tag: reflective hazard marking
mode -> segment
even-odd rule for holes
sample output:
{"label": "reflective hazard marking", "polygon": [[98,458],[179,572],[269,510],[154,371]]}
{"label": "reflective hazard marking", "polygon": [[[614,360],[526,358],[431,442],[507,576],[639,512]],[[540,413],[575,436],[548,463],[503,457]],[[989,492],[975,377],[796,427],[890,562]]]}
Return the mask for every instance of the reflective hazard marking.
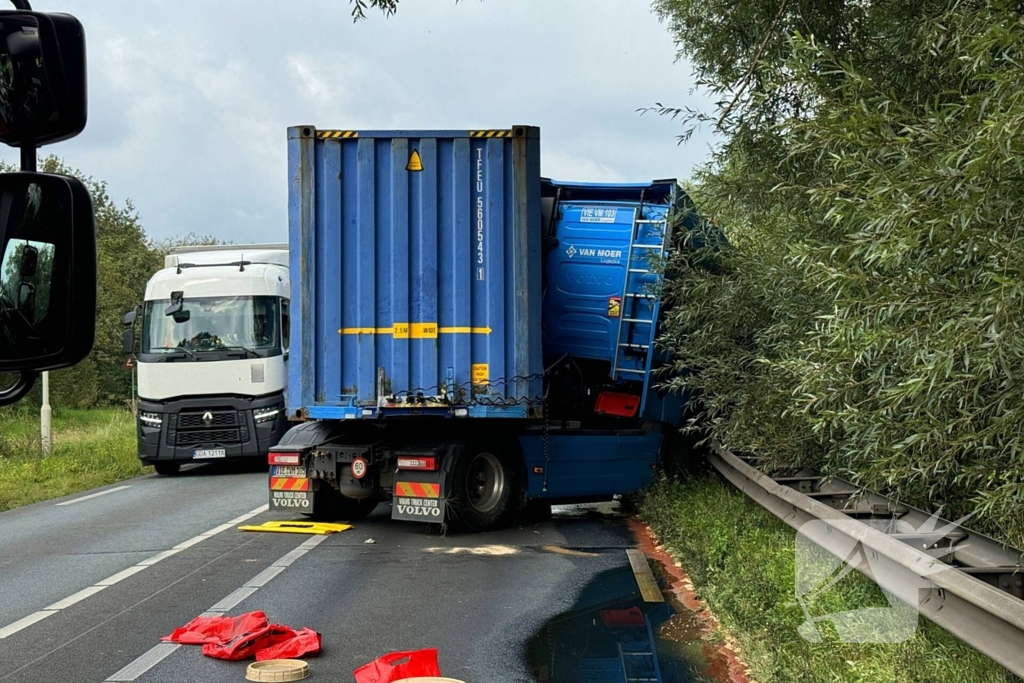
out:
{"label": "reflective hazard marking", "polygon": [[395,485],[395,494],[401,496],[406,496],[424,498],[440,498],[440,484],[434,483],[397,482]]}
{"label": "reflective hazard marking", "polygon": [[327,130],[321,130],[317,132],[317,137],[321,139],[343,139],[358,138],[358,131]]}
{"label": "reflective hazard marking", "polygon": [[471,367],[471,371],[472,383],[477,385],[486,384],[489,382],[489,364],[473,364]]}
{"label": "reflective hazard marking", "polygon": [[473,327],[467,326],[445,327],[438,327],[437,322],[426,322],[422,323],[395,323],[390,327],[358,327],[342,328],[338,330],[339,334],[346,335],[389,335],[396,339],[434,339],[440,334],[473,334],[490,335],[493,330],[489,327]]}
{"label": "reflective hazard marking", "polygon": [[470,138],[508,138],[512,137],[512,130],[477,130],[475,131],[470,131]]}
{"label": "reflective hazard marking", "polygon": [[437,323],[412,323],[410,327],[410,336],[414,339],[427,339],[436,338],[438,335],[438,328]]}
{"label": "reflective hazard marking", "polygon": [[407,171],[416,172],[424,171],[423,170],[422,160],[417,150],[413,150],[410,156],[406,169]]}
{"label": "reflective hazard marking", "polygon": [[271,490],[286,491],[309,491],[309,480],[305,478],[275,477],[271,477],[270,486]]}

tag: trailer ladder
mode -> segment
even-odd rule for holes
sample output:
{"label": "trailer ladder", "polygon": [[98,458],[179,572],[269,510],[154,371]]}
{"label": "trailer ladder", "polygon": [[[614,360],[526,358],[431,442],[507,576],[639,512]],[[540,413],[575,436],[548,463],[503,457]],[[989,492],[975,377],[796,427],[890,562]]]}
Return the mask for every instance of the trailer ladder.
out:
{"label": "trailer ladder", "polygon": [[[664,261],[668,236],[668,221],[664,219],[644,219],[642,205],[635,212],[626,264],[615,353],[611,376],[613,380],[625,380],[647,382],[653,358],[651,351],[657,331],[657,322],[660,306],[660,292],[663,278],[660,269]],[[646,401],[646,390],[642,402]]]}

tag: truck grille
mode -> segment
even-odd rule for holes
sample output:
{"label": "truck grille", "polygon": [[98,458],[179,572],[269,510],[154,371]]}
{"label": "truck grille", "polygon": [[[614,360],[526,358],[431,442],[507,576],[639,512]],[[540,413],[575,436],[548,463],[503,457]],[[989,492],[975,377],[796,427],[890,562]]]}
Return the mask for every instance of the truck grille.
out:
{"label": "truck grille", "polygon": [[201,412],[195,412],[183,413],[179,416],[178,423],[178,428],[201,428],[234,427],[239,425],[238,414],[236,411],[209,411],[212,416],[212,422],[208,425],[203,422],[203,416],[207,411]]}
{"label": "truck grille", "polygon": [[241,441],[239,429],[226,429],[214,430],[209,430],[177,432],[177,445],[216,444],[225,444],[238,443]]}

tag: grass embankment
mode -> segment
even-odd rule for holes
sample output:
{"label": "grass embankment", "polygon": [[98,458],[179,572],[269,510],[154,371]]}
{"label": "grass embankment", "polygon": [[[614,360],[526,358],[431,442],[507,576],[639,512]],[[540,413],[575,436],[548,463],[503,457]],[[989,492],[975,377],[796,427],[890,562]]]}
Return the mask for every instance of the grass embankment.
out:
{"label": "grass embankment", "polygon": [[52,451],[50,456],[43,457],[40,444],[38,410],[19,407],[0,411],[0,511],[6,510],[131,478],[150,471],[142,467],[137,457],[135,422],[132,414],[124,409],[54,410],[52,425]]}
{"label": "grass embankment", "polygon": [[[901,643],[844,644],[829,630],[820,644],[806,641],[796,631],[806,618],[795,598],[795,532],[730,485],[711,475],[678,481],[662,480],[651,487],[640,500],[640,512],[663,544],[689,574],[700,597],[704,599],[725,630],[737,640],[753,677],[761,683],[824,682],[847,681],[861,683],[1003,683],[1011,679],[1000,666],[921,617],[915,636]],[[814,617],[847,610],[889,605],[879,588],[855,571],[807,604]]]}

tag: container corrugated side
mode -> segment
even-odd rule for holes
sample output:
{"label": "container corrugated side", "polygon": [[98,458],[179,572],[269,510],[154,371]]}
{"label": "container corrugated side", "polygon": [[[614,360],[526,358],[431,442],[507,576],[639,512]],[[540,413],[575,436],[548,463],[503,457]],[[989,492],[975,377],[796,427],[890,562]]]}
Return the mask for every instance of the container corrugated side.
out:
{"label": "container corrugated side", "polygon": [[293,290],[292,357],[290,361],[288,403],[291,415],[320,420],[438,412],[483,417],[526,417],[539,415],[542,388],[539,130],[525,125],[497,131],[326,131],[300,125],[289,130],[289,228]]}

